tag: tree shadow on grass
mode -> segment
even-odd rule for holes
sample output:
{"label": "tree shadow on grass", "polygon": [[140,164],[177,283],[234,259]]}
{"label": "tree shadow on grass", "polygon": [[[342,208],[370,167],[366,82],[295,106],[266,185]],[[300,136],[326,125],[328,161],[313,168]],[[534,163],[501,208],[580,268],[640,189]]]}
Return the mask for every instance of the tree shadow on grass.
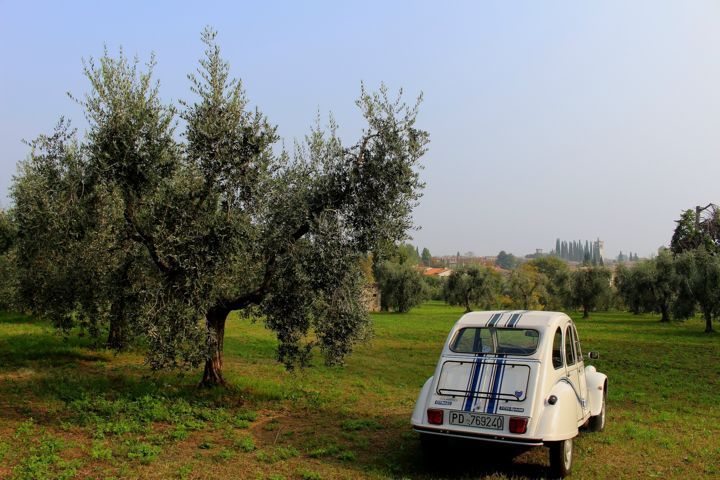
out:
{"label": "tree shadow on grass", "polygon": [[76,338],[65,338],[59,335],[30,333],[26,334],[3,335],[0,339],[0,372],[7,372],[19,368],[24,368],[32,366],[40,368],[51,368],[69,365],[79,362],[89,362],[108,361],[111,357],[111,353],[104,351],[88,351],[87,347],[91,344],[89,340]]}
{"label": "tree shadow on grass", "polygon": [[20,313],[3,311],[0,311],[0,324],[13,324],[26,325],[30,324],[35,325],[45,325],[48,323],[46,321],[35,318],[31,316]]}

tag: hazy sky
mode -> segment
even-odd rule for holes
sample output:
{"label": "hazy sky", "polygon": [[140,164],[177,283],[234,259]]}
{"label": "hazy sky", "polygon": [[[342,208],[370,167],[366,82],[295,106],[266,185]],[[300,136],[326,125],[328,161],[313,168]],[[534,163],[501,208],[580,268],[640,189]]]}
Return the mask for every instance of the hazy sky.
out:
{"label": "hazy sky", "polygon": [[80,59],[100,55],[105,43],[113,53],[120,46],[143,61],[155,51],[163,96],[168,102],[190,97],[186,73],[194,70],[203,50],[198,36],[205,25],[213,25],[234,74],[243,80],[250,101],[268,115],[288,144],[307,133],[317,111],[334,113],[348,142],[357,137],[362,124],[354,104],[362,80],[372,89],[384,80],[392,90],[403,86],[410,100],[422,90],[426,96],[418,123],[432,134],[430,149],[424,160],[427,188],[414,217],[421,230],[413,233],[414,242],[438,254],[470,251],[488,256],[502,249],[519,254],[554,247],[555,239],[605,239],[606,256],[632,250],[646,256],[668,242],[680,210],[713,201],[720,204],[720,119],[720,3],[716,1],[624,1],[324,2],[112,2],[0,2],[0,197],[4,206],[16,163],[29,153],[22,141],[51,130],[61,114],[70,117],[82,131],[85,125],[81,110],[65,94],[87,91]]}

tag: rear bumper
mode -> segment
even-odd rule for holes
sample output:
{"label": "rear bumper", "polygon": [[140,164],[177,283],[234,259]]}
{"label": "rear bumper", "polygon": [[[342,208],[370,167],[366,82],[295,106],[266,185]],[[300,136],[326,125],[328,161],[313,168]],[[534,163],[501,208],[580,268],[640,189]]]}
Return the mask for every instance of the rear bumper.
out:
{"label": "rear bumper", "polygon": [[499,443],[526,446],[540,446],[544,444],[543,440],[539,439],[530,439],[482,433],[462,432],[439,428],[425,427],[414,425],[413,430],[420,433],[436,435],[449,437]]}

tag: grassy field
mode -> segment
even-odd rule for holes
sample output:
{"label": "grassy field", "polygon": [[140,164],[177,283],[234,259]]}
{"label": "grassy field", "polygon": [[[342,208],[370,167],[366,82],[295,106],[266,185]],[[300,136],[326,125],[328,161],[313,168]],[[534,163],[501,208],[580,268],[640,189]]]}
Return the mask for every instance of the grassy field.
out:
{"label": "grassy field", "polygon": [[[302,372],[288,373],[274,361],[276,340],[262,325],[231,318],[226,339],[226,376],[234,387],[228,390],[200,391],[195,388],[201,372],[152,374],[144,365],[141,353],[115,354],[89,349],[89,340],[72,336],[65,340],[45,324],[20,315],[0,314],[0,479],[99,478],[180,478],[296,479],[389,478],[542,478],[547,464],[545,448],[515,453],[472,444],[447,453],[442,463],[424,459],[408,421],[419,389],[432,372],[447,331],[462,311],[432,302],[407,314],[374,314],[375,338],[358,349],[343,368],[328,368],[318,362]],[[600,350],[601,358],[593,363],[609,376],[608,427],[602,434],[582,433],[577,441],[574,478],[718,478],[720,472],[720,334],[705,335],[700,321],[664,325],[653,316],[637,317],[622,313],[608,313],[577,321],[584,350]]]}

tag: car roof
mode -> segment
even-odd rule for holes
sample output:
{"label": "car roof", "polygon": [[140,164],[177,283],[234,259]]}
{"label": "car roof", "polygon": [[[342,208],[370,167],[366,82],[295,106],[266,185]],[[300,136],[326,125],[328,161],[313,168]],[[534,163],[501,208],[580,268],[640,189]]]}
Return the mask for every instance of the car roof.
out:
{"label": "car roof", "polygon": [[499,328],[528,328],[539,329],[554,328],[562,322],[570,318],[566,314],[561,312],[541,311],[513,310],[499,310],[495,311],[487,311],[471,312],[464,315],[456,322],[456,328],[470,327],[476,327],[493,326]]}

